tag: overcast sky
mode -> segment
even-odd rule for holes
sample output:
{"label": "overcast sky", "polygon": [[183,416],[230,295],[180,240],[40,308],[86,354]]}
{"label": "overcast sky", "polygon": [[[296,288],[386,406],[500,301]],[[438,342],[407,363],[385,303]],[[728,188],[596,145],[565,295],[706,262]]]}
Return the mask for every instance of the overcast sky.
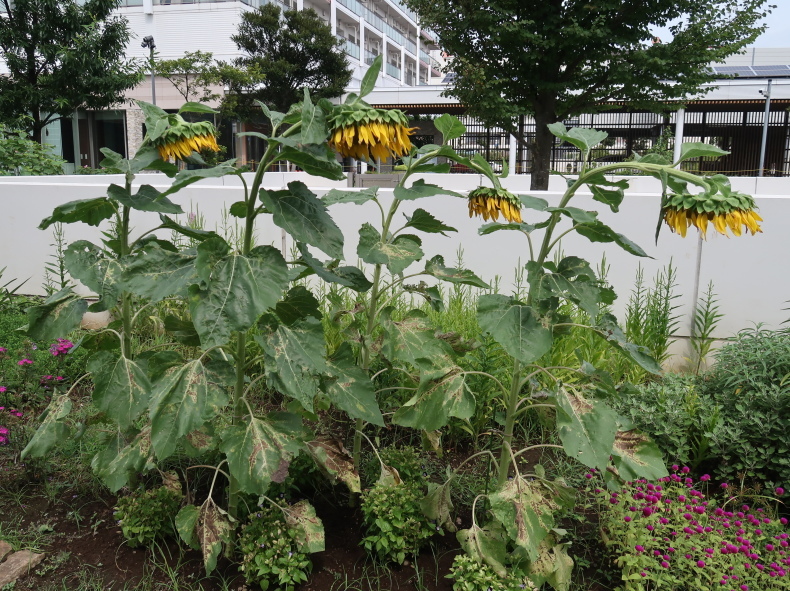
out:
{"label": "overcast sky", "polygon": [[[756,41],[752,46],[762,48],[790,48],[790,0],[771,0],[769,3],[777,6],[772,12],[766,20],[769,26],[766,30]],[[658,29],[655,33],[666,41],[672,38],[667,29]]]}

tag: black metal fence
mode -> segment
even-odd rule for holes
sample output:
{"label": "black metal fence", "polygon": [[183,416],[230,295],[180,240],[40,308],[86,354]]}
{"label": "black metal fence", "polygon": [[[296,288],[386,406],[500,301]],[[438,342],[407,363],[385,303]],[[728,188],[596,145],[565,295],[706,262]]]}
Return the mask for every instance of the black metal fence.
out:
{"label": "black metal fence", "polygon": [[[697,158],[684,163],[685,169],[703,174],[724,173],[733,176],[754,176],[758,174],[764,115],[760,105],[750,106],[751,110],[718,110],[697,108],[685,112],[683,142],[709,142],[731,153],[720,158]],[[663,114],[616,110],[595,114],[583,115],[564,121],[567,127],[595,128],[607,132],[608,136],[600,146],[593,151],[592,160],[598,163],[626,162],[636,153],[642,154],[649,151],[663,152],[671,157],[674,148],[677,112]],[[450,142],[454,149],[467,157],[478,151],[498,172],[509,156],[509,134],[500,128],[489,128],[470,116],[460,116],[461,120],[467,128],[466,134]],[[785,104],[775,104],[769,114],[764,176],[790,176],[790,115]],[[532,168],[532,157],[535,138],[535,120],[529,117],[522,117],[518,128],[527,143],[517,143],[515,173],[530,173]],[[581,166],[581,152],[573,146],[555,139],[551,157],[551,169],[556,172],[573,173]],[[464,167],[458,166],[453,169],[458,172],[465,172]]]}

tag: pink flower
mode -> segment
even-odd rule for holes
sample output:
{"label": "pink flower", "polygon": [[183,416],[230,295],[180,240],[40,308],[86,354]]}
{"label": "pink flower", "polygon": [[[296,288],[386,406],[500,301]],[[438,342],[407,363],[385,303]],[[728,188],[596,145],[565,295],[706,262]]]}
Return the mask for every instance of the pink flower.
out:
{"label": "pink flower", "polygon": [[33,361],[29,359],[22,359],[17,362],[18,365],[21,366],[28,365],[32,365],[33,363]]}
{"label": "pink flower", "polygon": [[3,393],[7,391],[7,388],[3,386],[0,386],[0,393]]}
{"label": "pink flower", "polygon": [[785,491],[784,490],[782,487],[778,487],[775,489],[775,493],[778,497],[779,496],[783,495]]}

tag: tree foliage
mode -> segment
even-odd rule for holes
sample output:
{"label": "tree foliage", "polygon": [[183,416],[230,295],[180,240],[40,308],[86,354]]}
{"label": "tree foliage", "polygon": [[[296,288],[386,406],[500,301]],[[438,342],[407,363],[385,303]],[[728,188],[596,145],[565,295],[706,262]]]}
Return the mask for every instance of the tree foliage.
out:
{"label": "tree foliage", "polygon": [[[454,57],[451,66],[457,77],[448,93],[469,107],[469,114],[514,133],[521,143],[534,149],[532,189],[547,189],[552,139],[546,125],[580,114],[598,112],[607,108],[607,100],[627,101],[633,108],[659,109],[669,100],[681,100],[700,91],[701,85],[716,79],[707,65],[723,60],[755,40],[766,26],[758,23],[767,13],[766,0],[602,0],[592,3],[585,0],[503,0],[492,4],[467,0],[405,0],[419,14],[422,24],[438,33],[442,47]],[[516,125],[518,115],[534,115],[537,124],[536,145],[531,147]],[[672,38],[665,43],[653,43],[656,28],[668,27]]]}
{"label": "tree foliage", "polygon": [[281,13],[280,7],[271,4],[266,4],[254,11],[243,13],[238,33],[231,38],[245,55],[232,61],[237,72],[230,71],[227,81],[239,116],[247,118],[253,111],[256,99],[275,109],[284,112],[293,104],[301,101],[305,87],[315,99],[339,97],[352,79],[348,61],[330,27],[312,10],[287,10]]}
{"label": "tree foliage", "polygon": [[180,58],[168,60],[155,60],[155,74],[169,80],[186,102],[195,102],[208,103],[216,101],[223,96],[217,91],[221,81],[219,69],[213,58],[213,53],[198,50],[193,52],[187,52]]}
{"label": "tree foliage", "polygon": [[27,114],[31,116],[29,127],[34,139],[40,142],[42,128],[49,123],[71,115],[77,108],[104,109],[123,101],[125,91],[140,82],[139,70],[133,62],[123,57],[130,34],[125,18],[109,16],[118,5],[118,0],[0,0],[0,11],[5,13],[0,20],[0,47],[9,75],[0,77],[0,120],[12,122]]}

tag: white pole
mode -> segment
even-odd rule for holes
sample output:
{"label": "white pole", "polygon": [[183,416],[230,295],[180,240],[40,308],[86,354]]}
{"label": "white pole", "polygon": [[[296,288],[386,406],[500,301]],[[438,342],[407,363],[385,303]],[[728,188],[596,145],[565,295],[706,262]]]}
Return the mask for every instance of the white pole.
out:
{"label": "white pole", "polygon": [[681,147],[683,142],[684,136],[685,108],[679,108],[676,114],[675,139],[673,155],[673,162],[678,162],[681,155]]}

